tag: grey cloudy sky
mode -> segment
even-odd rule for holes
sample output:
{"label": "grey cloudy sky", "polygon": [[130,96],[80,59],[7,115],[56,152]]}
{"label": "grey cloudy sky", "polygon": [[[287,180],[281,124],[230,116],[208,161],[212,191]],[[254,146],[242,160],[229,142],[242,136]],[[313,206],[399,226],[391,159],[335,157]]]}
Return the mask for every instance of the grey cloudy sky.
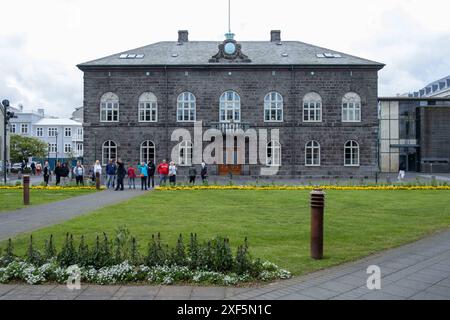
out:
{"label": "grey cloudy sky", "polygon": [[[68,116],[74,108],[82,105],[82,72],[76,68],[76,64],[159,41],[176,40],[178,29],[188,29],[192,40],[222,40],[227,27],[227,0],[178,0],[164,1],[144,0],[140,1],[126,0],[26,0],[2,1],[0,3],[0,99],[7,98],[15,105],[22,103],[26,109],[46,108],[48,113],[59,116]],[[379,0],[375,1],[355,0],[323,0],[319,1],[281,0],[232,0],[232,28],[237,40],[268,40],[270,29],[281,29],[283,40],[298,40],[381,62],[387,65],[380,73],[379,94],[383,96],[417,90],[429,83],[450,74],[450,23],[448,17],[450,10],[450,0]]]}

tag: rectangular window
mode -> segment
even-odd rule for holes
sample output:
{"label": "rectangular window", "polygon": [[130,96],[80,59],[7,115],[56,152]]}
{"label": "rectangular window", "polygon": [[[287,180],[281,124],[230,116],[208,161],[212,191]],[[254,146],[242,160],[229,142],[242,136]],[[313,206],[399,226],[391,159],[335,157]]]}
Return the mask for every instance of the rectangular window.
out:
{"label": "rectangular window", "polygon": [[306,122],[321,122],[322,120],[321,116],[322,114],[321,102],[305,102],[303,108],[303,121]]}
{"label": "rectangular window", "polygon": [[28,134],[28,124],[21,124],[21,134]]}
{"label": "rectangular window", "polygon": [[104,102],[102,103],[101,104],[101,122],[118,122],[119,120],[119,104],[116,102]]}
{"label": "rectangular window", "polygon": [[58,133],[58,128],[53,127],[49,127],[51,128],[48,128],[48,136],[51,137],[55,137]]}
{"label": "rectangular window", "polygon": [[155,102],[147,102],[143,103],[139,103],[139,121],[142,122],[157,122],[157,103]]}
{"label": "rectangular window", "polygon": [[38,127],[37,129],[36,127],[36,136],[39,137],[43,137],[43,129],[42,127]]}
{"label": "rectangular window", "polygon": [[77,151],[82,152],[83,150],[83,144],[77,144]]}
{"label": "rectangular window", "polygon": [[69,126],[69,128],[64,128],[64,136],[67,137],[71,137],[72,135],[72,130]]}
{"label": "rectangular window", "polygon": [[16,133],[16,124],[11,124],[10,131],[12,133]]}
{"label": "rectangular window", "polygon": [[345,122],[360,122],[361,120],[361,112],[360,103],[349,102],[347,103],[343,103],[342,108],[342,121]]}
{"label": "rectangular window", "polygon": [[48,144],[49,152],[52,153],[56,153],[57,151],[57,147],[56,143],[50,143]]}
{"label": "rectangular window", "polygon": [[70,144],[64,144],[64,153],[70,153],[72,150],[72,145]]}

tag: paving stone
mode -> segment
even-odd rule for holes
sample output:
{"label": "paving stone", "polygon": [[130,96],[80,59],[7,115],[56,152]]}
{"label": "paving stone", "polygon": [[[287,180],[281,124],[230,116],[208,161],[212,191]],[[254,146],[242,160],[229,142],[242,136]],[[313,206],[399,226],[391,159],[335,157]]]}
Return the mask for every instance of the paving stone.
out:
{"label": "paving stone", "polygon": [[304,295],[296,293],[292,294],[291,294],[280,297],[278,300],[314,300],[314,298]]}
{"label": "paving stone", "polygon": [[190,297],[190,296],[192,292],[193,288],[189,286],[172,286],[174,287],[168,286],[162,286],[159,291],[157,297]]}
{"label": "paving stone", "polygon": [[437,294],[424,291],[423,291],[409,298],[409,299],[414,300],[447,300],[449,299],[444,296],[442,296]]}
{"label": "paving stone", "polygon": [[318,287],[313,287],[315,288],[310,288],[302,290],[298,292],[297,293],[301,295],[305,295],[316,299],[329,299],[333,297],[338,295],[338,293],[334,291],[320,288]]}
{"label": "paving stone", "polygon": [[400,296],[394,295],[385,292],[376,291],[369,293],[362,296],[356,299],[363,300],[404,300],[405,298]]}
{"label": "paving stone", "polygon": [[410,297],[416,294],[421,291],[415,288],[411,288],[399,286],[392,284],[391,284],[387,286],[382,286],[381,290],[379,291],[383,294],[385,294],[385,293],[406,298]]}
{"label": "paving stone", "polygon": [[436,285],[433,286],[426,289],[426,292],[434,294],[437,294],[449,299],[450,299],[450,288],[446,286]]}
{"label": "paving stone", "polygon": [[7,294],[0,297],[0,300],[39,300],[41,299],[43,295],[29,294]]}
{"label": "paving stone", "polygon": [[329,281],[318,286],[321,288],[330,290],[341,293],[349,291],[358,287],[357,285],[352,285],[346,284],[336,281]]}
{"label": "paving stone", "polygon": [[114,297],[120,298],[124,297],[140,297],[138,296],[147,297],[153,297],[157,295],[161,287],[157,286],[121,286],[114,295]]}
{"label": "paving stone", "polygon": [[396,285],[400,287],[409,288],[417,290],[418,292],[430,287],[430,284],[426,282],[416,280],[406,279],[401,279],[391,285]]}
{"label": "paving stone", "polygon": [[209,297],[213,298],[215,297],[220,298],[224,298],[226,289],[223,287],[194,287],[191,294],[191,297]]}
{"label": "paving stone", "polygon": [[6,294],[11,291],[18,286],[16,285],[11,285],[5,284],[1,284],[0,287],[0,296],[4,295],[5,294]]}

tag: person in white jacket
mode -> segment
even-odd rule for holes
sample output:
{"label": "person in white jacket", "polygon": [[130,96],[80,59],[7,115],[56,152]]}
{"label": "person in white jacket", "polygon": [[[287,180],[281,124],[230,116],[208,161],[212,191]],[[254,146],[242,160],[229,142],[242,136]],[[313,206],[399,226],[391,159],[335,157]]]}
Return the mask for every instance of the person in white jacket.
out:
{"label": "person in white jacket", "polygon": [[100,189],[100,179],[102,172],[102,167],[99,160],[96,160],[95,164],[94,165],[94,173],[96,184],[96,188],[99,189]]}

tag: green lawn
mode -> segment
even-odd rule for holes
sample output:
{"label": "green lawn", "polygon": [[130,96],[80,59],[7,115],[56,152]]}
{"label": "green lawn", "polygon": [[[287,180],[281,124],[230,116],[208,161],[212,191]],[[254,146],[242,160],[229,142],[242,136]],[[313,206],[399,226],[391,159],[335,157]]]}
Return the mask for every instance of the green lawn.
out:
{"label": "green lawn", "polygon": [[[209,191],[183,191],[169,192],[159,191],[79,217],[64,223],[33,232],[34,238],[40,246],[50,234],[54,234],[59,248],[67,231],[77,236],[83,234],[92,242],[96,235],[104,231],[111,234],[118,226],[126,225],[137,238],[143,251],[152,233],[161,232],[163,239],[173,246],[179,233],[183,234],[186,240],[191,232],[197,233],[200,239],[204,240],[220,235],[229,237],[233,246],[244,241],[245,236],[249,238],[250,249],[253,256],[270,260],[298,275],[365,256],[375,252],[415,240],[430,233],[450,227],[450,191],[328,191],[326,196],[325,229],[325,259],[317,262],[309,258],[309,230],[310,224],[309,191]],[[16,249],[25,253],[29,235],[20,235],[14,242]]]}
{"label": "green lawn", "polygon": [[[72,197],[87,194],[93,192],[92,190],[42,190],[30,189],[30,205],[37,205],[55,201],[63,200]],[[9,211],[27,207],[23,205],[23,190],[6,189],[2,189],[0,192],[0,215],[2,211]]]}

